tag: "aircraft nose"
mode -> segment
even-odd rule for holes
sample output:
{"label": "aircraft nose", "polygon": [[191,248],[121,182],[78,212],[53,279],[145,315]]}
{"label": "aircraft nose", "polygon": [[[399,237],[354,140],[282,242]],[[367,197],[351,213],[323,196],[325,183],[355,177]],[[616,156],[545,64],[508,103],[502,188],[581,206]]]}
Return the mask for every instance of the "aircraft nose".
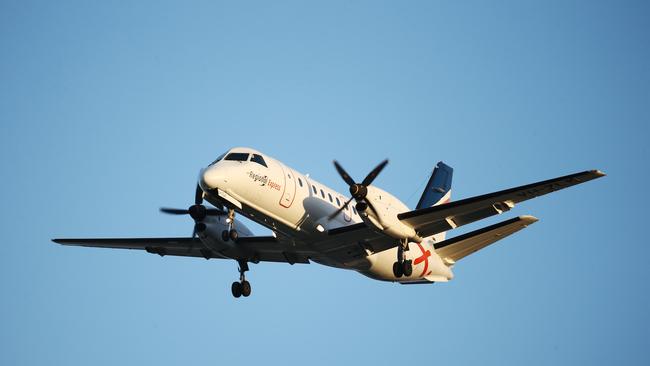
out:
{"label": "aircraft nose", "polygon": [[214,167],[210,167],[203,170],[200,175],[199,184],[201,188],[205,191],[209,191],[218,188],[222,188],[227,181],[224,174],[218,168]]}

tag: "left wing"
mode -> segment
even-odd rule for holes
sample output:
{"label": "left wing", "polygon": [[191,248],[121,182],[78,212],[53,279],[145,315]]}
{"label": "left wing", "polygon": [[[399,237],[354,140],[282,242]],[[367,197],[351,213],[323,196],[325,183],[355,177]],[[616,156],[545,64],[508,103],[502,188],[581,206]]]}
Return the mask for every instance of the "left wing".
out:
{"label": "left wing", "polygon": [[450,230],[469,223],[508,211],[517,203],[594,179],[604,176],[603,172],[596,170],[592,170],[565,176],[518,187],[435,206],[415,210],[398,214],[398,219],[415,229],[420,236],[424,237]]}
{"label": "left wing", "polygon": [[298,251],[273,237],[259,236],[257,237],[241,237],[237,240],[236,245],[226,250],[219,252],[209,249],[197,238],[182,237],[168,238],[97,238],[75,239],[53,239],[53,242],[63,245],[123,249],[133,249],[144,250],[152,254],[177,256],[200,257],[207,259],[213,258],[243,260],[255,262],[261,261],[295,263],[309,263],[310,252]]}

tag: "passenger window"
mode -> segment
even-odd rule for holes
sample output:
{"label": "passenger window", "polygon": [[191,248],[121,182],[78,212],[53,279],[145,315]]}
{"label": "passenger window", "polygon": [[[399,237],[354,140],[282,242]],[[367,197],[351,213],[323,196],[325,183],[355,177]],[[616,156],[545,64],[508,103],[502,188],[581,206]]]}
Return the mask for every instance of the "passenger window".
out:
{"label": "passenger window", "polygon": [[336,197],[336,201],[338,207],[339,206],[341,205],[340,201],[338,197]]}
{"label": "passenger window", "polygon": [[303,187],[303,184],[301,178],[298,178],[298,180],[300,187]]}
{"label": "passenger window", "polygon": [[321,188],[320,192],[323,199],[325,199],[325,194],[323,190]]}
{"label": "passenger window", "polygon": [[358,215],[356,208],[353,206],[352,207],[353,211],[355,215]]}
{"label": "passenger window", "polygon": [[238,153],[234,152],[236,153],[231,153],[226,156],[225,159],[225,160],[236,161],[247,161],[249,156],[249,154],[247,153]]}
{"label": "passenger window", "polygon": [[332,202],[333,202],[333,201],[332,197],[330,193],[328,193],[329,201]]}
{"label": "passenger window", "polygon": [[255,162],[265,167],[267,167],[267,166],[264,159],[261,155],[257,154],[253,154],[251,160],[249,161],[254,162]]}
{"label": "passenger window", "polygon": [[312,185],[314,195],[315,194],[317,194],[317,190],[315,186],[316,185]]}

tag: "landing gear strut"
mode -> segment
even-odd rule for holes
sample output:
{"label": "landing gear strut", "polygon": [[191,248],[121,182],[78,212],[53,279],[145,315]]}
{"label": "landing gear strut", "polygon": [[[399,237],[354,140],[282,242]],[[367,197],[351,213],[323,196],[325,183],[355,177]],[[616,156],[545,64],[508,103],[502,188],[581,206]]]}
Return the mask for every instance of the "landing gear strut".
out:
{"label": "landing gear strut", "polygon": [[229,229],[222,232],[222,239],[225,243],[229,240],[237,241],[238,237],[238,233],[234,228],[234,221],[235,213],[234,209],[229,209],[228,211],[228,215],[227,219],[228,221]]}
{"label": "landing gear strut", "polygon": [[249,270],[248,263],[244,260],[238,260],[239,265],[240,281],[232,283],[231,288],[232,293],[235,298],[239,298],[241,296],[248,297],[251,293],[251,286],[249,282],[245,278],[245,272]]}
{"label": "landing gear strut", "polygon": [[412,260],[404,260],[404,251],[408,250],[408,241],[406,238],[397,248],[397,261],[393,265],[393,273],[396,278],[399,278],[403,276],[408,277],[412,275]]}

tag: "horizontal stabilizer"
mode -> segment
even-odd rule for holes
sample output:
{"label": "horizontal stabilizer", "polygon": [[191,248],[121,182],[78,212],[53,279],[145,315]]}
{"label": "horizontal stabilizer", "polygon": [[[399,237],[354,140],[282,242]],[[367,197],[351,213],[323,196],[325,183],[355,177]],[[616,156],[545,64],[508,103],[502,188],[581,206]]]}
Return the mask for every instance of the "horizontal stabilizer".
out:
{"label": "horizontal stabilizer", "polygon": [[524,228],[539,220],[535,217],[526,215],[517,217],[477,230],[435,244],[435,248],[438,255],[448,264],[452,264],[459,260]]}

